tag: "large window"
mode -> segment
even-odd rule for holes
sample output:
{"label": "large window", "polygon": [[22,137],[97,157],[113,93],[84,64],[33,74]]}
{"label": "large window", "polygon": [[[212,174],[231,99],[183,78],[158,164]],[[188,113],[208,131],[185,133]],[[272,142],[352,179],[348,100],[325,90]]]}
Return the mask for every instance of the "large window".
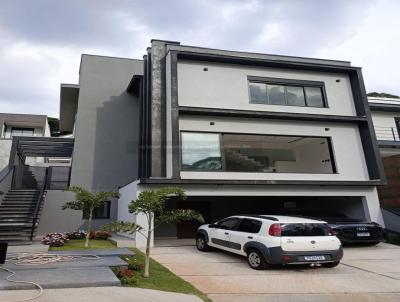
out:
{"label": "large window", "polygon": [[189,171],[220,171],[243,172],[286,173],[314,173],[319,174],[332,173],[336,173],[336,171],[330,139],[325,137],[262,135],[201,133],[187,132],[182,132],[182,170]]}
{"label": "large window", "polygon": [[326,102],[324,94],[324,86],[322,82],[310,82],[287,80],[281,80],[277,79],[263,80],[259,78],[249,77],[249,84],[250,102],[257,104],[282,105],[291,106],[325,107],[326,107]]}
{"label": "large window", "polygon": [[182,166],[183,170],[198,170],[202,171],[217,170],[221,170],[222,168],[221,152],[220,147],[220,134],[203,133],[183,132],[181,137],[182,143]]}
{"label": "large window", "polygon": [[34,132],[34,129],[32,128],[22,128],[12,127],[11,132],[11,137],[18,136],[33,136]]}

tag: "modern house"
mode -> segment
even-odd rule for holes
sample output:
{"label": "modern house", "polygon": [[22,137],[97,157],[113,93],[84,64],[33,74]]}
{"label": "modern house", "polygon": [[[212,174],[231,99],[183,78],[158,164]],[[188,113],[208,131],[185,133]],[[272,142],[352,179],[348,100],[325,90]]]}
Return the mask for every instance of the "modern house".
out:
{"label": "modern house", "polygon": [[[233,214],[244,213],[279,213],[291,208],[308,208],[335,209],[351,217],[383,222],[376,186],[386,181],[360,68],[353,66],[348,62],[220,50],[182,45],[178,42],[153,40],[142,60],[86,55],[82,55],[79,84],[61,84],[60,130],[73,132],[72,163],[68,184],[83,186],[92,190],[120,190],[121,197],[96,213],[96,225],[115,219],[134,221],[143,225],[143,216],[130,214],[127,209],[128,203],[144,190],[168,186],[181,186],[189,197],[184,201],[170,201],[169,208],[187,208],[199,210],[208,222]],[[37,232],[74,230],[85,223],[81,213],[61,210],[61,205],[71,197],[65,192],[47,190]],[[197,224],[190,222],[160,227],[155,233],[156,238],[188,238],[193,237]],[[135,235],[136,246],[144,246],[144,238],[140,234]]]}
{"label": "modern house", "polygon": [[387,179],[387,183],[378,187],[378,192],[385,224],[388,230],[400,233],[400,99],[392,98],[370,97],[368,98],[379,147]]}

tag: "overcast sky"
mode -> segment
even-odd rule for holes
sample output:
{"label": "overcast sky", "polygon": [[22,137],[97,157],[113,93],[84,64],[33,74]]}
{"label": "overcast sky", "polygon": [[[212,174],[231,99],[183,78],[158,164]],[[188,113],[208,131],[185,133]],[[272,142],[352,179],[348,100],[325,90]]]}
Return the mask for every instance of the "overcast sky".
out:
{"label": "overcast sky", "polygon": [[224,49],[345,60],[350,60],[354,66],[362,66],[367,90],[400,94],[400,65],[399,60],[400,48],[400,0],[344,0],[303,0],[258,0],[168,0],[153,1],[149,0],[97,0],[0,0],[0,112],[45,114],[58,118],[60,83],[77,83],[81,53],[87,53],[134,58],[141,58],[152,38],[180,41],[182,44]]}

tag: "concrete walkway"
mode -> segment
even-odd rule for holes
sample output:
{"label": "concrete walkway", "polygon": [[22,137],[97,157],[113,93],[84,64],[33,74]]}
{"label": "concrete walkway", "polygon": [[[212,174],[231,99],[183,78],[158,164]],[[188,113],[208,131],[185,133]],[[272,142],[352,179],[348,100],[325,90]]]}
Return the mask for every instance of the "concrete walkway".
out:
{"label": "concrete walkway", "polygon": [[[21,264],[17,265],[10,258],[19,254],[18,253],[8,254],[7,256],[9,260],[1,267],[13,270],[16,274],[11,278],[14,280],[20,280],[39,283],[43,288],[91,287],[108,286],[120,286],[120,281],[111,270],[110,267],[127,266],[126,262],[122,260],[119,256],[124,255],[133,255],[131,251],[125,248],[116,248],[114,249],[84,250],[48,252],[52,254],[69,255],[95,255],[99,258],[90,257],[37,265]],[[0,269],[0,290],[19,289],[30,289],[34,286],[32,284],[8,282],[5,278],[11,274]]]}
{"label": "concrete walkway", "polygon": [[[64,302],[68,301],[79,302],[151,302],[202,302],[202,300],[196,296],[176,293],[159,291],[146,289],[122,287],[95,287],[92,288],[49,289],[45,290],[43,296],[33,301],[38,302]],[[5,302],[10,302],[24,299],[35,296],[38,292],[30,290],[20,290],[18,291],[0,291],[0,301]]]}
{"label": "concrete walkway", "polygon": [[245,302],[288,301],[353,301],[400,301],[400,247],[387,244],[380,244],[374,247],[361,247],[345,248],[342,264],[335,268],[279,267],[262,271],[256,271],[249,268],[245,258],[228,253],[217,251],[205,253],[198,252],[194,246],[166,247],[161,246],[153,248],[152,257],[208,295],[215,302],[232,302],[241,301]]}

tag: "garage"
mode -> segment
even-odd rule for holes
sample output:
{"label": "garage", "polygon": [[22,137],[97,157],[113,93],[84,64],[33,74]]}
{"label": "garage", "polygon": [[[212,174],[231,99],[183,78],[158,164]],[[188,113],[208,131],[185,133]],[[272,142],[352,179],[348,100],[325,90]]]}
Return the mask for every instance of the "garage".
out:
{"label": "garage", "polygon": [[[321,211],[335,211],[355,219],[369,219],[366,215],[366,211],[363,204],[363,198],[359,196],[189,196],[186,200],[182,201],[170,200],[167,205],[167,209],[192,209],[201,213],[207,223],[211,223],[228,216],[242,214],[280,214],[282,215],[295,212],[301,215],[302,210],[313,209],[321,209]],[[160,226],[155,232],[155,238],[166,237],[172,237],[180,239],[187,238],[193,238],[199,223],[193,221],[179,223],[175,225],[168,225]]]}

